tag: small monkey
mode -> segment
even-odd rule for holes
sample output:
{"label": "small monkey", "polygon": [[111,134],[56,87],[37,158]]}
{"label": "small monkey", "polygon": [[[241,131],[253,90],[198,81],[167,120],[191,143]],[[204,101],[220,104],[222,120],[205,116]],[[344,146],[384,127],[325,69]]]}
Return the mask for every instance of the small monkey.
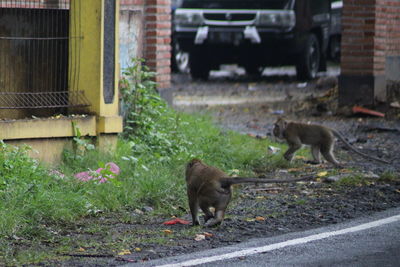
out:
{"label": "small monkey", "polygon": [[[234,178],[230,177],[218,168],[204,164],[200,159],[193,159],[186,165],[186,174],[187,192],[193,225],[199,225],[198,210],[200,208],[204,212],[205,216],[204,218],[206,226],[214,226],[222,223],[228,205],[232,195],[231,187],[233,184],[248,183],[287,183],[310,179],[312,176],[290,179],[273,179],[251,178]],[[215,214],[210,211],[211,207],[215,208]]]}
{"label": "small monkey", "polygon": [[337,167],[342,167],[340,163],[335,159],[333,152],[335,141],[335,136],[341,140],[350,150],[366,158],[389,164],[389,162],[366,154],[361,152],[348,143],[343,136],[333,129],[321,125],[300,123],[287,121],[282,118],[278,118],[274,125],[273,132],[274,136],[287,141],[289,148],[284,154],[284,158],[289,161],[291,161],[296,151],[301,148],[302,144],[311,145],[311,151],[314,161],[312,162],[318,164],[321,162],[320,155],[321,153],[327,161],[333,164]]}

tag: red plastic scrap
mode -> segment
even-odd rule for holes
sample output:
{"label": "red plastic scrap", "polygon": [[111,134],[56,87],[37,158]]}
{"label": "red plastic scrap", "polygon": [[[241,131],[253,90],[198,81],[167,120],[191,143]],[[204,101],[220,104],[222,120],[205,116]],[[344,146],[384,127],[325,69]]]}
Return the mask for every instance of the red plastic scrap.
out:
{"label": "red plastic scrap", "polygon": [[183,224],[186,225],[191,223],[189,221],[178,218],[176,218],[171,220],[170,220],[163,223],[165,225]]}
{"label": "red plastic scrap", "polygon": [[370,115],[380,117],[385,117],[385,114],[380,112],[365,108],[359,106],[355,106],[352,108],[352,112],[355,113],[361,113]]}

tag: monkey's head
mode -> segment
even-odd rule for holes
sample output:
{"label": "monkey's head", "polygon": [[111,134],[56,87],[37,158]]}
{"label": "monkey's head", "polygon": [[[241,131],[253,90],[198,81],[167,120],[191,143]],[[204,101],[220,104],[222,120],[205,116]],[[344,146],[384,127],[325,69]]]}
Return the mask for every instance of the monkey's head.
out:
{"label": "monkey's head", "polygon": [[273,134],[276,137],[282,139],[284,138],[284,132],[286,128],[288,122],[283,118],[278,118],[276,122],[274,123]]}
{"label": "monkey's head", "polygon": [[186,177],[187,179],[190,175],[190,174],[195,166],[199,164],[199,165],[203,165],[203,162],[199,159],[194,158],[194,159],[191,160],[187,163],[186,168]]}
{"label": "monkey's head", "polygon": [[200,159],[194,158],[193,159],[189,161],[186,167],[187,169],[190,168],[191,168],[197,163],[203,164],[203,163]]}

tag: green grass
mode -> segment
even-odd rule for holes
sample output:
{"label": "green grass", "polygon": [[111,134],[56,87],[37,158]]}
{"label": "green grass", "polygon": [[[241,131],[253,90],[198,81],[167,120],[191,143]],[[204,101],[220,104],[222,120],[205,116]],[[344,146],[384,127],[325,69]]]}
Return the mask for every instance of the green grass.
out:
{"label": "green grass", "polygon": [[[268,156],[267,152],[268,140],[259,140],[215,127],[209,117],[174,113],[170,110],[169,119],[161,119],[157,122],[159,129],[163,129],[162,134],[151,140],[141,140],[135,137],[120,139],[115,152],[107,154],[94,150],[87,150],[84,155],[77,155],[72,151],[65,151],[64,162],[57,168],[64,176],[51,174],[49,169],[27,156],[27,148],[18,148],[1,143],[0,158],[0,258],[14,258],[15,251],[9,248],[20,240],[28,240],[28,242],[38,242],[54,239],[54,233],[66,227],[76,227],[75,222],[80,218],[117,211],[122,213],[146,206],[152,207],[155,214],[167,217],[174,215],[179,216],[187,212],[187,204],[184,175],[185,165],[189,159],[196,157],[211,165],[219,167],[229,173],[233,170],[238,170],[241,175],[253,175],[254,166],[274,166],[280,162],[279,156]],[[96,169],[104,163],[113,161],[122,169],[113,183],[80,182],[72,176],[78,172]],[[21,259],[31,259],[33,263],[38,259],[27,251],[21,255]],[[97,229],[88,229],[88,231],[97,231]],[[39,259],[44,256],[38,254]]]}
{"label": "green grass", "polygon": [[[104,238],[99,220],[113,215],[111,224],[122,224],[138,220],[128,215],[133,211],[147,206],[153,209],[145,215],[155,215],[162,218],[181,215],[188,212],[184,171],[186,163],[193,158],[200,158],[206,163],[220,168],[228,173],[251,176],[255,172],[260,173],[289,165],[282,157],[281,153],[272,156],[267,153],[268,145],[283,147],[279,144],[273,144],[268,140],[260,140],[216,127],[209,116],[178,113],[168,107],[154,89],[154,83],[149,79],[150,73],[142,70],[137,66],[129,69],[128,75],[137,78],[125,80],[126,84],[122,91],[125,127],[116,150],[105,153],[94,149],[90,142],[80,135],[80,131],[75,125],[74,150],[65,150],[62,164],[52,171],[26,155],[29,148],[17,148],[0,142],[0,266],[3,258],[9,265],[40,262],[43,258],[51,258],[59,252],[77,249],[74,234],[93,234]],[[81,182],[74,177],[75,173],[102,168],[107,162],[114,162],[120,167],[121,173],[104,184],[96,181]],[[41,244],[42,249],[32,253],[33,244]],[[94,239],[86,246],[101,247]],[[154,242],[165,242],[166,238],[156,236]],[[63,233],[73,233],[69,237]],[[85,226],[80,224],[89,221]]]}

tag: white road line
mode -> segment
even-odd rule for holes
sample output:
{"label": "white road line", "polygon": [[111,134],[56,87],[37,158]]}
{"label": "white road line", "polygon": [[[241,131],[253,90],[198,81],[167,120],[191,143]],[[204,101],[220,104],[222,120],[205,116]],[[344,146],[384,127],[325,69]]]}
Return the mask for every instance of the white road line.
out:
{"label": "white road line", "polygon": [[304,244],[310,242],[324,239],[335,236],[361,231],[372,228],[395,222],[400,220],[400,215],[390,217],[352,227],[334,231],[317,234],[278,243],[264,246],[251,248],[237,251],[225,254],[190,260],[185,261],[178,263],[168,264],[156,266],[159,267],[170,267],[189,266],[193,266],[206,263],[229,259],[251,255],[270,251],[300,244]]}

